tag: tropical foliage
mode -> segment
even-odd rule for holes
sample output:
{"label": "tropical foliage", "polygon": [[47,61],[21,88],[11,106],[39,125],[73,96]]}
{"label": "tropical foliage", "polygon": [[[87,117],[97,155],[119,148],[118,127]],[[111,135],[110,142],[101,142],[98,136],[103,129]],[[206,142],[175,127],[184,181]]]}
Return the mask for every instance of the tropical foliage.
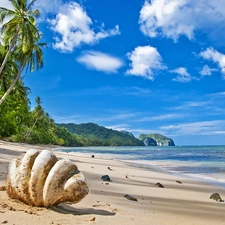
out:
{"label": "tropical foliage", "polygon": [[14,9],[9,9],[0,7],[0,91],[0,138],[11,141],[15,141],[38,144],[36,143],[49,144],[72,145],[74,144],[81,145],[76,137],[63,128],[57,127],[46,111],[42,108],[40,96],[36,98],[36,107],[32,110],[30,110],[30,102],[28,96],[30,89],[24,85],[22,78],[22,74],[34,71],[43,67],[43,56],[42,47],[46,46],[46,44],[40,42],[41,38],[41,32],[39,31],[35,21],[39,14],[38,10],[32,9],[34,0],[10,0],[11,3]]}
{"label": "tropical foliage", "polygon": [[77,124],[70,123],[66,124],[57,124],[58,126],[67,128],[71,133],[78,135],[86,139],[86,141],[85,145],[94,146],[142,146],[143,142],[135,138],[131,133],[127,132],[122,132],[106,128],[93,123],[89,123]]}
{"label": "tropical foliage", "polygon": [[31,72],[35,69],[37,70],[43,66],[43,56],[41,47],[45,46],[45,43],[39,43],[41,37],[41,33],[38,29],[36,25],[36,19],[39,15],[38,10],[31,9],[35,0],[29,1],[29,4],[27,0],[11,0],[12,5],[14,9],[9,9],[0,7],[0,23],[2,24],[1,29],[1,42],[3,50],[0,71],[0,77],[3,77],[10,73],[7,72],[10,66],[6,64],[10,61],[13,61],[14,65],[14,70],[12,75],[10,84],[7,89],[1,97],[0,102],[0,106],[6,98],[13,89],[20,78],[25,68]]}

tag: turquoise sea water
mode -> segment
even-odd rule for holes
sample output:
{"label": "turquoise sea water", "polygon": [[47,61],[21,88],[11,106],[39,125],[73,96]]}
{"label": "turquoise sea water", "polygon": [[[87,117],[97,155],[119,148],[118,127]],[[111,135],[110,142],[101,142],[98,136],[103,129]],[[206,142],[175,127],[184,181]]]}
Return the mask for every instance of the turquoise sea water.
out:
{"label": "turquoise sea water", "polygon": [[94,155],[99,158],[103,158],[124,161],[138,167],[142,167],[160,171],[165,171],[174,173],[178,173],[182,175],[188,176],[214,183],[225,188],[225,146],[180,146],[158,147],[160,146],[153,147],[140,146],[136,147],[77,147],[71,148],[59,149],[59,151],[73,152],[77,154],[81,153],[89,156]]}

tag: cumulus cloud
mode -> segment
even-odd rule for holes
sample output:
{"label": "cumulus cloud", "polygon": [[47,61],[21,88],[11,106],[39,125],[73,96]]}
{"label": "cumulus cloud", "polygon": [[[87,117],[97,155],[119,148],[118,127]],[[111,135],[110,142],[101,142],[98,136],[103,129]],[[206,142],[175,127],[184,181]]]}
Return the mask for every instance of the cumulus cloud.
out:
{"label": "cumulus cloud", "polygon": [[192,80],[193,79],[191,75],[187,72],[187,69],[183,67],[178,67],[180,68],[177,68],[169,71],[172,73],[174,73],[178,74],[176,78],[173,79],[173,81],[181,82],[182,83],[186,83]]}
{"label": "cumulus cloud", "polygon": [[215,24],[220,23],[224,28],[225,13],[224,9],[225,5],[225,0],[210,0],[212,1],[204,0],[150,0],[146,0],[140,12],[139,22],[141,31],[147,36],[152,37],[160,36],[164,36],[168,38],[172,38],[175,42],[181,35],[185,35],[188,39],[192,40],[194,38],[194,34],[196,30],[201,30],[210,33],[209,31],[210,29],[215,32]]}
{"label": "cumulus cloud", "polygon": [[86,66],[87,68],[108,73],[116,73],[119,68],[123,66],[123,61],[118,58],[112,56],[107,54],[95,51],[89,51],[85,52],[79,57],[77,59],[78,62]]}
{"label": "cumulus cloud", "polygon": [[225,54],[223,54],[217,51],[211,47],[209,48],[207,48],[204,52],[203,50],[200,54],[200,56],[204,58],[204,59],[211,60],[215,63],[216,63],[219,68],[220,69],[222,74],[223,74],[223,78],[225,79]]}
{"label": "cumulus cloud", "polygon": [[127,70],[125,74],[144,77],[150,80],[154,80],[154,75],[155,77],[154,71],[157,70],[162,70],[167,68],[162,64],[162,58],[157,49],[151,46],[138,46],[131,52],[127,53],[127,58],[131,61],[130,65],[131,69]]}
{"label": "cumulus cloud", "polygon": [[93,23],[91,19],[87,14],[87,13],[82,6],[75,2],[71,2],[64,5],[60,8],[60,13],[57,14],[55,19],[49,20],[52,29],[57,35],[55,39],[55,43],[53,47],[64,52],[72,52],[74,48],[78,47],[82,44],[92,44],[104,38],[120,34],[119,27],[117,24],[114,29],[104,30],[103,26],[100,27],[98,33],[91,27]]}
{"label": "cumulus cloud", "polygon": [[201,75],[204,76],[210,76],[213,74],[211,73],[218,70],[214,68],[210,68],[208,65],[204,65],[204,66],[200,72]]}

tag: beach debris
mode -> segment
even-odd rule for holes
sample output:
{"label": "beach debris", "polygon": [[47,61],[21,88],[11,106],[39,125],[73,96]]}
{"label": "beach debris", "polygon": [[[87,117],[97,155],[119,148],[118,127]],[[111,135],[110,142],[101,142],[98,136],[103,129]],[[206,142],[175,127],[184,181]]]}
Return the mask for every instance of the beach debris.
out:
{"label": "beach debris", "polygon": [[222,198],[220,197],[219,193],[213,193],[210,197],[210,199],[212,199],[219,202],[223,202]]}
{"label": "beach debris", "polygon": [[0,223],[2,224],[7,224],[9,222],[6,220],[2,222]]}
{"label": "beach debris", "polygon": [[53,206],[63,202],[69,202],[76,203],[83,199],[88,194],[89,190],[86,184],[84,175],[80,172],[75,164],[71,161],[67,159],[60,159],[59,161],[52,151],[46,150],[40,151],[32,149],[27,151],[27,153],[22,157],[18,157],[10,162],[8,175],[6,185],[6,190],[9,197],[13,199],[17,199],[31,206],[43,206],[47,208],[53,207]]}
{"label": "beach debris", "polygon": [[0,186],[0,191],[5,191],[6,189],[6,187],[4,186]]}
{"label": "beach debris", "polygon": [[138,200],[134,197],[127,194],[123,196],[129,200],[133,201],[137,201]]}
{"label": "beach debris", "polygon": [[182,184],[182,182],[178,180],[176,182],[180,184]]}
{"label": "beach debris", "polygon": [[125,177],[126,178],[128,178],[127,174]]}
{"label": "beach debris", "polygon": [[109,176],[108,175],[104,175],[100,178],[104,181],[109,181],[110,183],[111,180]]}
{"label": "beach debris", "polygon": [[107,203],[105,204],[101,204],[93,205],[93,207],[105,207],[105,206],[109,207],[111,205]]}
{"label": "beach debris", "polygon": [[91,220],[90,218],[90,221],[95,221],[96,219],[94,216]]}
{"label": "beach debris", "polygon": [[113,168],[112,170],[109,166],[108,169],[109,170],[113,171]]}
{"label": "beach debris", "polygon": [[158,181],[155,185],[158,187],[163,188],[165,187],[160,183]]}
{"label": "beach debris", "polygon": [[94,158],[96,156],[92,155],[91,157]]}

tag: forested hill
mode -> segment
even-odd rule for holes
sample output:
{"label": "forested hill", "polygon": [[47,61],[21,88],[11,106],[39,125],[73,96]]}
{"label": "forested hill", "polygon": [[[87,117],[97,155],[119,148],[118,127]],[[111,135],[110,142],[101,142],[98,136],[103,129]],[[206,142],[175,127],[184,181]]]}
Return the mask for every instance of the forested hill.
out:
{"label": "forested hill", "polygon": [[80,136],[88,140],[88,145],[93,146],[144,146],[143,141],[139,140],[132,135],[131,133],[127,132],[122,132],[106,128],[93,123],[88,123],[76,124],[70,123],[66,124],[62,123],[64,124],[57,124],[57,126],[67,128],[67,130],[73,134],[79,135]]}

